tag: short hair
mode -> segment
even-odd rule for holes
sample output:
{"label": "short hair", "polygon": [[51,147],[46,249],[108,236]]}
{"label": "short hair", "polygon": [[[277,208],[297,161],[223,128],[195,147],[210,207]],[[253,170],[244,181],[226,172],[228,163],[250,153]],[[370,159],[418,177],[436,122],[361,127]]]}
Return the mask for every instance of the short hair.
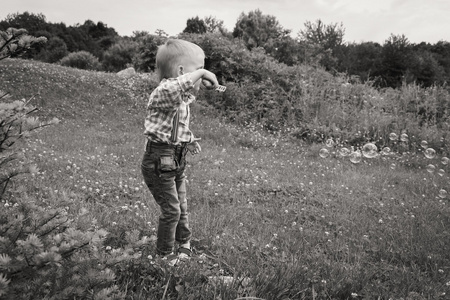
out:
{"label": "short hair", "polygon": [[166,43],[158,47],[158,50],[156,56],[156,68],[160,79],[176,77],[177,73],[176,69],[179,64],[183,62],[184,59],[192,57],[200,54],[204,56],[204,51],[197,45],[193,43],[183,40],[179,39],[168,39]]}

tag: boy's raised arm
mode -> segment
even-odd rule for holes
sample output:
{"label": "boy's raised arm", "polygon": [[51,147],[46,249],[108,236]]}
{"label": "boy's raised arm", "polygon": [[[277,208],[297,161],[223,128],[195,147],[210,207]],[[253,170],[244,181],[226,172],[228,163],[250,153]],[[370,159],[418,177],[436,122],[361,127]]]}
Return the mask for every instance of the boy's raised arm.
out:
{"label": "boy's raised arm", "polygon": [[209,81],[213,86],[215,88],[219,86],[219,84],[215,75],[215,74],[205,69],[200,69],[191,73],[191,79],[193,83],[194,83],[201,79],[205,79]]}

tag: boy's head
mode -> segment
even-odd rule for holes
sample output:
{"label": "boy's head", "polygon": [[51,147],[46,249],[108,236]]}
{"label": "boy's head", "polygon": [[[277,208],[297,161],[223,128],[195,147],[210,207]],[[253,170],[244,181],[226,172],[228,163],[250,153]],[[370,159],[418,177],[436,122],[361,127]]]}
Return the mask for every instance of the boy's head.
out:
{"label": "boy's head", "polygon": [[197,45],[187,41],[179,39],[169,39],[165,44],[160,46],[158,49],[156,57],[156,68],[157,68],[160,80],[167,78],[174,78],[186,73],[191,72],[199,68],[203,68],[205,55],[202,49]]}

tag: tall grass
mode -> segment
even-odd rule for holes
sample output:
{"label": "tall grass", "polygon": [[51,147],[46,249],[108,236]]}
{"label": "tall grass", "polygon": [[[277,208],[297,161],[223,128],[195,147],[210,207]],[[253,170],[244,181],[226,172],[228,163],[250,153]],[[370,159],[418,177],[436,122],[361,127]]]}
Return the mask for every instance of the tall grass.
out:
{"label": "tall grass", "polygon": [[[448,154],[448,144],[438,140],[448,134],[443,127],[413,127],[406,116],[410,99],[419,99],[433,108],[434,99],[449,99],[440,88],[422,89],[406,86],[397,91],[376,92],[364,86],[328,83],[339,86],[340,97],[347,101],[331,102],[332,89],[306,89],[299,101],[309,101],[298,107],[314,110],[319,125],[328,120],[343,131],[343,124],[360,124],[361,128],[369,130],[364,124],[377,124],[383,144],[395,150],[393,154],[362,160],[358,165],[337,154],[337,148],[327,148],[334,154],[322,159],[318,154],[322,143],[310,144],[266,132],[250,121],[246,126],[232,124],[202,101],[193,106],[193,131],[202,138],[202,154],[188,157],[188,198],[195,256],[190,262],[172,268],[155,258],[154,244],[150,243],[140,259],[132,259],[116,268],[116,282],[129,299],[235,299],[387,299],[444,299],[450,294],[450,242],[449,235],[450,215],[448,197],[440,198],[440,189],[450,190],[449,166],[441,163],[441,158]],[[16,183],[16,199],[26,195],[45,207],[65,207],[69,214],[77,215],[79,229],[95,226],[109,231],[104,251],[121,247],[125,238],[135,229],[139,235],[153,236],[160,211],[142,182],[139,166],[144,147],[143,122],[146,100],[142,97],[155,81],[138,77],[123,81],[112,74],[83,71],[30,61],[6,60],[0,64],[0,89],[11,91],[17,98],[34,96],[42,114],[62,119],[61,124],[42,131],[29,143],[24,154],[37,162],[40,172],[33,177]],[[426,138],[433,145],[443,146],[434,159],[425,158],[416,142]],[[387,137],[389,132],[407,129],[410,139],[406,148]],[[445,171],[442,176],[426,170],[430,163]],[[384,106],[386,114],[372,114],[369,107]],[[231,275],[235,280],[230,283],[213,280]],[[366,108],[357,110],[358,100]],[[145,91],[140,88],[146,83],[150,84]],[[345,105],[346,110],[336,109]]]}

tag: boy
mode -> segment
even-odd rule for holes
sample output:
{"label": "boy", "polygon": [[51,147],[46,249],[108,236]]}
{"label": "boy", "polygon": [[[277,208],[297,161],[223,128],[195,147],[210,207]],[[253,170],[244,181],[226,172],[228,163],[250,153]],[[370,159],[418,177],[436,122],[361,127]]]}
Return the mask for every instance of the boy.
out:
{"label": "boy", "polygon": [[[166,43],[158,48],[156,59],[156,66],[158,71],[160,82],[159,86],[151,93],[147,108],[148,113],[145,120],[146,150],[142,162],[141,169],[145,182],[161,210],[158,227],[156,249],[157,254],[168,259],[169,263],[173,265],[180,259],[186,259],[190,257],[192,252],[190,244],[191,234],[188,221],[185,179],[184,171],[186,163],[185,157],[188,150],[193,154],[198,154],[202,149],[189,128],[190,111],[189,106],[195,99],[202,81],[210,88],[219,87],[215,74],[203,69],[205,56],[203,50],[195,44],[179,39],[169,39]],[[178,250],[174,253],[175,240],[179,245]]]}

